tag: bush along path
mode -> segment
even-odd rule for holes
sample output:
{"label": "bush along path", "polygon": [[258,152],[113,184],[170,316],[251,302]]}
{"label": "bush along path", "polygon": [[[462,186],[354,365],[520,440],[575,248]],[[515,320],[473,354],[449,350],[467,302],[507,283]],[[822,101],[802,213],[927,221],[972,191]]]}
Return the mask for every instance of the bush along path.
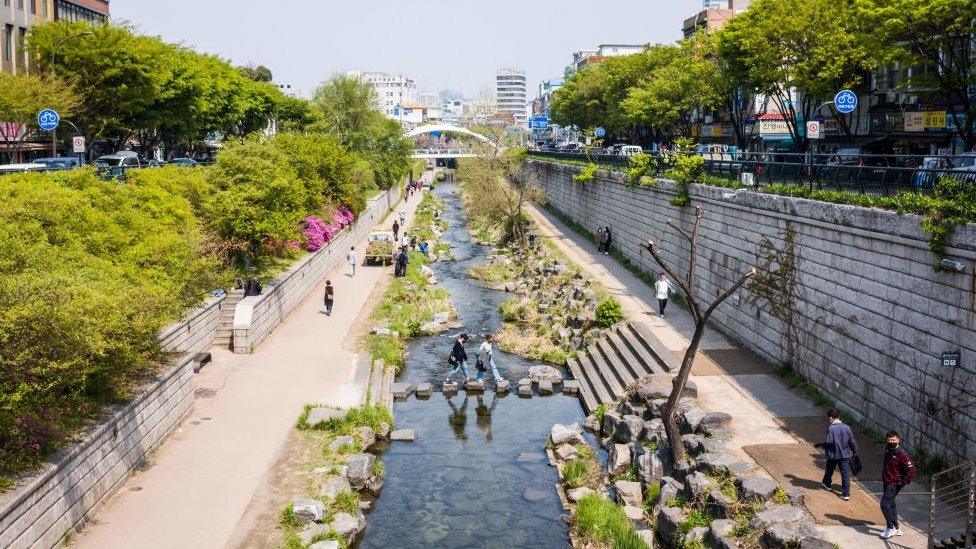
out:
{"label": "bush along path", "polygon": [[679,403],[680,442],[688,450],[689,458],[676,464],[671,461],[670,444],[661,419],[662,408],[672,389],[671,376],[662,373],[638,380],[628,388],[628,396],[612,406],[600,408],[585,420],[584,427],[593,432],[609,454],[606,471],[599,470],[599,463],[592,458],[593,450],[585,445],[580,425],[553,425],[547,445],[562,480],[558,488],[572,507],[572,533],[575,547],[638,547],[697,548],[710,547],[739,548],[834,547],[822,538],[812,518],[803,507],[803,491],[793,488],[785,489],[754,465],[735,458],[725,444],[731,434],[731,415],[721,412],[703,412],[697,405],[697,388],[690,382]]}
{"label": "bush along path", "polygon": [[306,465],[311,477],[309,484],[311,490],[307,497],[295,500],[281,512],[280,525],[284,538],[284,546],[290,549],[335,549],[352,546],[365,527],[365,511],[369,511],[383,488],[385,471],[378,455],[389,440],[393,422],[392,414],[384,406],[365,406],[345,411],[326,407],[307,405],[299,418],[296,427],[303,434],[303,443],[319,450],[310,453],[313,457]]}
{"label": "bush along path", "polygon": [[581,270],[547,242],[540,244],[541,238],[536,235],[528,246],[522,247],[513,243],[506,247],[498,247],[485,264],[469,271],[471,276],[486,283],[494,290],[510,292],[516,295],[499,306],[505,324],[497,339],[501,349],[530,359],[562,364],[574,356],[589,343],[599,339],[605,329],[625,319],[619,301],[604,292],[601,287],[583,274]]}

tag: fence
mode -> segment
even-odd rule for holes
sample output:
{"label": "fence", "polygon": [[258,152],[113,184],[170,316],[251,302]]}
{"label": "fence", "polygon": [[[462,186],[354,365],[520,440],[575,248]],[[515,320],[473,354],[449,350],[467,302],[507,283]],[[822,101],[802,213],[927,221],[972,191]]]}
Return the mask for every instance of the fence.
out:
{"label": "fence", "polygon": [[931,482],[931,492],[928,537],[928,545],[929,549],[940,548],[971,548],[976,540],[974,533],[974,492],[976,492],[976,463],[969,461],[933,475]]}

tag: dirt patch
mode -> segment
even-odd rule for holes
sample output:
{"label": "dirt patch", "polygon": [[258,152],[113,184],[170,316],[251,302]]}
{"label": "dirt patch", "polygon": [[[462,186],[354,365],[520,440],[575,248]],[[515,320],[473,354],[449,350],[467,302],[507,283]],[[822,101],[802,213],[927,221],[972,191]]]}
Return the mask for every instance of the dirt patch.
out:
{"label": "dirt patch", "polygon": [[[759,356],[743,348],[733,349],[714,349],[697,352],[692,371],[693,375],[700,376],[729,375],[772,374],[772,367]],[[673,351],[676,357],[683,360],[684,350]]]}

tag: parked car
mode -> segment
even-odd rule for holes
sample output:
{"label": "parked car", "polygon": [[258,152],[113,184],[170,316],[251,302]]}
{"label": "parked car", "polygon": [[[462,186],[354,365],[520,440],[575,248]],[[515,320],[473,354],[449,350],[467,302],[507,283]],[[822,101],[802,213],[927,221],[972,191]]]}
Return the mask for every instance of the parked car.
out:
{"label": "parked car", "polygon": [[931,188],[939,179],[943,172],[940,170],[947,170],[952,166],[946,157],[932,156],[923,158],[913,175],[913,182],[916,190],[920,190],[924,188]]}
{"label": "parked car", "polygon": [[641,146],[631,145],[624,145],[620,150],[619,155],[628,157],[643,153],[643,150]]}
{"label": "parked car", "polygon": [[960,175],[959,180],[967,182],[976,182],[976,152],[971,152],[953,158],[951,172],[958,172]]}
{"label": "parked car", "polygon": [[21,163],[19,164],[12,164],[0,165],[0,175],[25,172],[46,170],[50,169],[47,165],[36,163]]}
{"label": "parked car", "polygon": [[52,157],[50,158],[42,158],[34,159],[31,163],[39,164],[43,164],[48,167],[54,169],[70,169],[79,167],[83,164],[80,159],[73,157]]}
{"label": "parked car", "polygon": [[117,153],[112,155],[103,155],[96,160],[105,164],[109,167],[134,168],[141,167],[141,163],[138,157],[135,153],[130,154],[121,154]]}
{"label": "parked car", "polygon": [[181,166],[186,167],[196,167],[198,164],[196,160],[189,158],[182,157],[180,158],[176,158],[169,160],[168,164]]}

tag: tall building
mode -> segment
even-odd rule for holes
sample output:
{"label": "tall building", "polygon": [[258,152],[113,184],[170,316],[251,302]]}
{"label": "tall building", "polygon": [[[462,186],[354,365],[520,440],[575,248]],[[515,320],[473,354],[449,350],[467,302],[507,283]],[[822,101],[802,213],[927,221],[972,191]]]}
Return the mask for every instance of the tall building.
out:
{"label": "tall building", "polygon": [[730,9],[733,7],[731,6],[732,0],[703,0],[703,10],[714,9]]}
{"label": "tall building", "polygon": [[384,72],[368,71],[347,71],[347,76],[358,78],[361,81],[371,85],[374,89],[376,106],[389,118],[398,119],[401,115],[400,105],[412,105],[417,103],[417,87],[414,78],[402,75],[392,75]]}
{"label": "tall building", "polygon": [[527,83],[524,70],[515,68],[505,68],[497,71],[496,78],[495,92],[496,112],[501,115],[513,117],[518,122],[524,122],[527,118]]}
{"label": "tall building", "polygon": [[[109,0],[55,0],[55,17],[57,20],[72,21],[76,21],[80,20],[94,22],[101,22],[106,20],[109,15]],[[46,0],[36,0],[42,2]]]}
{"label": "tall building", "polygon": [[68,21],[85,20],[96,22],[104,21],[109,15],[109,0],[0,0],[0,72],[15,73],[29,71],[29,57],[25,50],[26,40],[29,30],[33,25],[55,20],[64,20]]}

